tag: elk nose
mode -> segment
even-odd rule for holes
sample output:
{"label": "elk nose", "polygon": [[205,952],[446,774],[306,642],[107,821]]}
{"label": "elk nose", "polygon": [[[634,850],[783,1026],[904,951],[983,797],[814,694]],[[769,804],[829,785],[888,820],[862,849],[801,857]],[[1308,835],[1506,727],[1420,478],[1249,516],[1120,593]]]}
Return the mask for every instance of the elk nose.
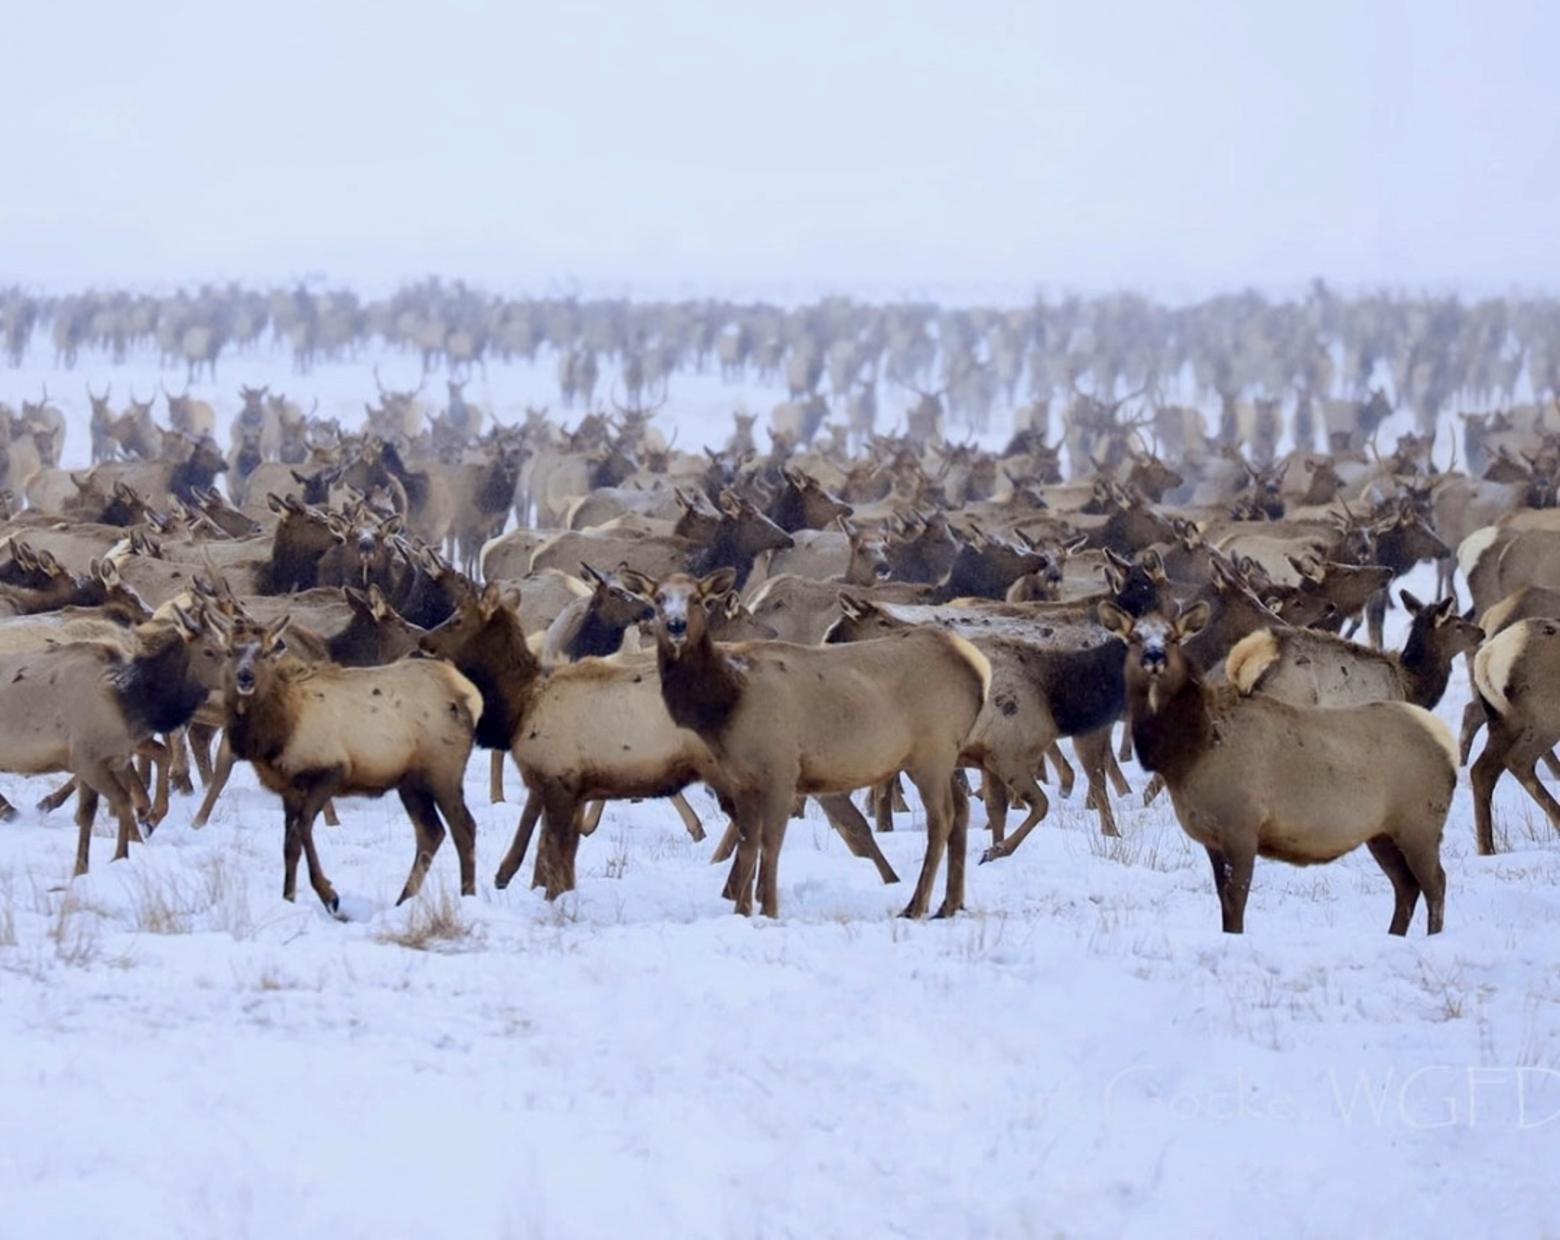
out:
{"label": "elk nose", "polygon": [[1158,674],[1164,670],[1167,662],[1165,652],[1158,650],[1144,651],[1142,662],[1144,669],[1152,674]]}
{"label": "elk nose", "polygon": [[673,618],[666,621],[667,632],[673,636],[682,636],[686,633],[687,624],[686,620],[681,618]]}

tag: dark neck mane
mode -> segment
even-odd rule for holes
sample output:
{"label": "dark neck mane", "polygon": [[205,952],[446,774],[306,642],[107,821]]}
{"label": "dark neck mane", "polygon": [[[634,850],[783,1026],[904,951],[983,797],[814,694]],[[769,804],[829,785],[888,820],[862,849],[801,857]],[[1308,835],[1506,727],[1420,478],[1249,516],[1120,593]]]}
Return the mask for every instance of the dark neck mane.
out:
{"label": "dark neck mane", "polygon": [[696,643],[689,644],[678,657],[672,657],[663,641],[658,644],[658,663],[663,699],[673,720],[678,726],[692,730],[708,741],[716,737],[724,728],[741,698],[742,680],[726,655],[715,646],[706,632]]}
{"label": "dark neck mane", "polygon": [[1169,699],[1160,702],[1158,711],[1151,712],[1148,699],[1150,684],[1129,675],[1127,689],[1128,707],[1134,748],[1143,769],[1160,774],[1172,788],[1188,773],[1210,741],[1212,723],[1201,678],[1195,666],[1188,661],[1184,682]]}
{"label": "dark neck mane", "polygon": [[1426,709],[1433,709],[1444,694],[1450,676],[1450,660],[1437,658],[1436,652],[1429,641],[1427,632],[1417,625],[1410,632],[1398,660],[1408,701]]}

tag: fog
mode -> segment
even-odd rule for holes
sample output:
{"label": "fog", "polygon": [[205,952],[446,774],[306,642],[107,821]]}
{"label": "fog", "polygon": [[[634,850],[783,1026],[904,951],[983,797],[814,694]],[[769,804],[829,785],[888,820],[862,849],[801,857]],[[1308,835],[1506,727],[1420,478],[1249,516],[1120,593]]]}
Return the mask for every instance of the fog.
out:
{"label": "fog", "polygon": [[1560,249],[1551,244],[1560,188],[1560,86],[1550,60],[1560,40],[1560,9],[1534,4],[1110,5],[860,2],[826,7],[788,3],[302,4],[247,6],[113,3],[11,6],[0,103],[8,120],[6,193],[0,195],[5,278],[55,289],[119,281],[159,286],[210,278],[288,279],[317,274],[373,287],[436,270],[507,290],[901,294],[977,290],[1021,297],[1036,289],[1136,287],[1174,297],[1234,286],[1293,287],[1319,274],[1338,284],[1500,290],[1560,285]]}

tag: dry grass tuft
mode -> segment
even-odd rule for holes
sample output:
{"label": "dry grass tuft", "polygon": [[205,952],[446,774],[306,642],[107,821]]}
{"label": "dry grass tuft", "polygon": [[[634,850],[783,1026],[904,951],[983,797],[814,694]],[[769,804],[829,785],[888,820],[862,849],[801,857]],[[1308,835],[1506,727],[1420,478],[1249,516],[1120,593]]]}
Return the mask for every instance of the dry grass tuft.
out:
{"label": "dry grass tuft", "polygon": [[400,926],[383,928],[376,936],[377,941],[419,951],[441,950],[469,940],[480,939],[479,928],[466,918],[460,898],[447,889],[441,889],[437,895],[420,898],[409,906],[405,920]]}

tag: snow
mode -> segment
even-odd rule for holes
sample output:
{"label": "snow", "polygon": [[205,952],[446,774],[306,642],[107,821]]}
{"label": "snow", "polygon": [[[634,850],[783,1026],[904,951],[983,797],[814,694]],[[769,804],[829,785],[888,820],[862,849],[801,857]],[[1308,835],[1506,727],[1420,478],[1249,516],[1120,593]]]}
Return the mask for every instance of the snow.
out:
{"label": "snow", "polygon": [[[466,786],[479,826],[479,896],[458,900],[453,850],[446,845],[416,903],[393,907],[412,855],[412,833],[396,800],[343,802],[340,829],[316,828],[323,858],[352,921],[332,921],[302,883],[296,906],[281,901],[280,806],[242,767],[206,830],[190,829],[194,800],[182,799],[152,839],[116,864],[102,823],[89,876],[68,882],[75,833],[67,811],[0,825],[0,1236],[637,1236],[1542,1234],[1560,1230],[1552,1167],[1560,1146],[1560,847],[1541,814],[1508,778],[1497,794],[1498,857],[1476,857],[1465,783],[1446,830],[1447,932],[1426,940],[1422,909],[1407,940],[1387,937],[1391,890],[1366,852],[1306,871],[1259,862],[1244,937],[1222,936],[1207,863],[1182,835],[1167,804],[1116,803],[1124,838],[1105,841],[1076,791],[1011,859],[971,869],[968,913],[946,923],[899,920],[908,884],[885,888],[813,812],[789,828],[778,923],[732,917],[708,858],[724,820],[702,790],[692,796],[712,838],[693,844],[668,804],[614,805],[580,851],[579,890],[550,906],[520,878],[504,893],[490,883],[519,807],[488,804],[486,760],[476,760]],[[295,380],[269,356],[225,367],[218,393],[230,414],[238,384],[269,376],[290,393],[324,393],[344,409],[372,388],[365,363]],[[925,837],[917,814],[879,840],[901,876],[914,876]],[[532,375],[496,371],[489,401],[510,410],[551,383],[546,362]],[[689,398],[707,439],[734,395],[712,380]],[[30,807],[52,784],[0,776],[0,794]],[[1460,669],[1438,714],[1456,727],[1467,691]],[[0,380],[12,403],[36,373]],[[985,845],[978,803],[970,848]]]}

